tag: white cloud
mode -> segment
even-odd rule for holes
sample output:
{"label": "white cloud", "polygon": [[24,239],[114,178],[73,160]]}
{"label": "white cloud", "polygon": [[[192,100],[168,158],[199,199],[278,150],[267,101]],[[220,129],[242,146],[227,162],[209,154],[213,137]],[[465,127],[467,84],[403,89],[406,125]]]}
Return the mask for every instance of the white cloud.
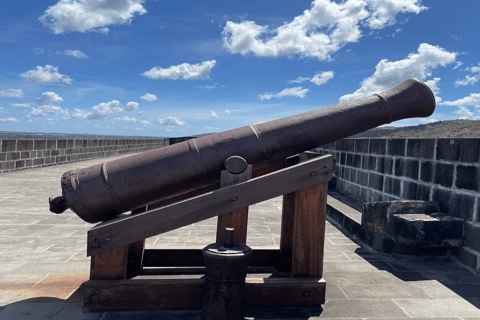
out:
{"label": "white cloud", "polygon": [[210,85],[200,86],[206,89],[214,89],[216,87],[217,83],[212,84],[214,85]]}
{"label": "white cloud", "polygon": [[367,21],[368,24],[371,29],[381,29],[387,26],[395,25],[396,21],[395,18],[398,13],[413,13],[417,14],[424,10],[427,10],[428,8],[420,5],[421,0],[366,0],[369,5],[369,9],[373,11]]}
{"label": "white cloud", "polygon": [[5,118],[1,118],[0,121],[1,122],[15,123],[19,122],[19,120],[13,117],[9,117]]}
{"label": "white cloud", "polygon": [[109,102],[104,102],[97,105],[92,108],[92,111],[88,112],[84,110],[80,109],[75,109],[75,114],[74,112],[73,117],[86,119],[89,120],[103,120],[109,115],[115,112],[120,112],[125,110],[120,106],[120,102],[117,100],[113,100]]}
{"label": "white cloud", "polygon": [[157,96],[153,95],[155,94],[146,93],[146,94],[140,97],[140,99],[142,99],[148,101],[153,101],[157,100]]}
{"label": "white cloud", "polygon": [[479,73],[480,71],[480,64],[479,62],[479,66],[477,66],[469,68],[469,70],[473,73]]}
{"label": "white cloud", "polygon": [[89,56],[79,50],[64,50],[63,52],[57,51],[56,54],[59,54],[68,56],[80,59],[84,58],[85,59],[89,58],[87,57]]}
{"label": "white cloud", "polygon": [[269,100],[272,98],[280,98],[285,97],[296,96],[302,98],[309,92],[309,89],[304,89],[301,87],[294,87],[292,88],[287,88],[280,92],[281,93],[273,94],[269,93],[262,95],[259,96],[260,100]]}
{"label": "white cloud", "polygon": [[437,122],[440,120],[434,118],[428,117],[430,118],[422,118],[418,120],[422,123],[428,123],[426,124]]}
{"label": "white cloud", "polygon": [[188,80],[195,80],[208,78],[211,70],[216,64],[216,60],[212,60],[208,61],[205,61],[200,64],[193,64],[185,63],[167,68],[155,67],[146,72],[142,73],[142,75],[151,79],[171,79],[175,80],[179,79]]}
{"label": "white cloud", "polygon": [[455,85],[456,87],[461,86],[473,85],[474,84],[480,80],[480,75],[472,76],[466,75],[464,79],[462,80],[457,79],[455,82]]}
{"label": "white cloud", "polygon": [[137,123],[137,122],[142,124],[142,125],[146,126],[152,124],[148,121],[144,120],[140,120],[133,117],[123,116],[125,117],[120,118],[116,118],[113,120],[124,121],[135,123]]}
{"label": "white cloud", "polygon": [[461,106],[454,112],[454,113],[460,116],[459,119],[468,119],[473,116],[473,113],[467,108],[469,107]]}
{"label": "white cloud", "polygon": [[441,105],[456,106],[476,106],[480,107],[480,93],[473,93],[468,96],[454,101],[445,101],[441,103]]}
{"label": "white cloud", "polygon": [[229,110],[224,110],[225,113],[230,114],[231,114],[231,111]]}
{"label": "white cloud", "polygon": [[73,80],[67,76],[63,75],[58,72],[58,67],[54,67],[50,65],[45,65],[45,67],[37,66],[35,70],[31,70],[19,75],[29,81],[34,82],[46,83],[49,82],[58,82],[60,81],[69,84],[71,84]]}
{"label": "white cloud", "polygon": [[424,82],[432,91],[432,94],[433,92],[437,104],[441,102],[443,100],[441,99],[443,98],[439,97],[440,91],[440,89],[438,85],[441,79],[442,78],[436,77],[435,78]]}
{"label": "white cloud", "polygon": [[43,92],[41,97],[37,100],[37,103],[40,105],[54,105],[58,106],[63,100],[59,95],[54,92]]}
{"label": "white cloud", "polygon": [[212,110],[211,109],[209,116],[211,118],[219,118],[218,114],[216,113]]}
{"label": "white cloud", "polygon": [[4,111],[5,109],[4,108],[0,106],[0,111]]}
{"label": "white cloud", "polygon": [[139,103],[137,102],[131,101],[126,104],[126,106],[125,110],[128,111],[132,111],[130,112],[137,110],[139,105]]}
{"label": "white cloud", "polygon": [[29,116],[33,116],[37,117],[51,115],[56,115],[60,114],[65,118],[70,118],[70,114],[68,109],[63,109],[59,106],[64,99],[54,92],[44,92],[41,97],[37,101],[38,106],[40,107],[34,108],[30,111]]}
{"label": "white cloud", "polygon": [[171,127],[174,126],[182,126],[187,124],[187,123],[179,118],[170,116],[169,116],[165,118],[158,119],[158,122],[159,124]]}
{"label": "white cloud", "polygon": [[30,104],[26,103],[11,103],[9,104],[13,107],[20,108],[30,108]]}
{"label": "white cloud", "polygon": [[332,71],[322,71],[322,72],[315,75],[310,81],[311,82],[319,86],[326,83],[332,79],[333,79],[334,75],[334,72]]}
{"label": "white cloud", "polygon": [[373,94],[382,92],[391,88],[410,78],[414,78],[419,80],[423,80],[432,74],[432,70],[440,66],[444,66],[454,62],[456,57],[457,53],[447,51],[440,47],[422,43],[419,47],[417,53],[410,53],[406,59],[391,62],[386,59],[381,60],[376,67],[375,73],[371,76],[362,81],[360,89],[356,90],[353,94],[348,94],[341,97],[339,102],[344,102],[369,96]]}
{"label": "white cloud", "polygon": [[45,27],[50,28],[55,34],[59,34],[71,32],[78,32],[82,33],[89,32],[93,32],[108,33],[109,29],[107,26],[114,25],[130,24],[135,14],[143,15],[147,12],[143,6],[144,0],[118,0],[114,1],[108,0],[98,0],[94,1],[84,0],[61,0],[56,4],[49,7],[39,19]]}
{"label": "white cloud", "polygon": [[329,0],[314,0],[310,9],[274,30],[270,30],[267,26],[261,26],[252,21],[243,21],[239,23],[227,21],[222,33],[224,46],[232,53],[238,53],[244,55],[251,53],[258,56],[269,57],[302,55],[300,57],[312,57],[321,60],[331,60],[330,56],[348,43],[357,42],[362,36],[359,25],[366,22],[371,29],[380,29],[395,24],[395,18],[398,13],[418,13],[427,8],[418,5],[419,0],[367,0],[367,2],[360,0],[349,0],[339,3]]}
{"label": "white cloud", "polygon": [[44,50],[41,48],[35,48],[33,51],[36,55],[44,53]]}
{"label": "white cloud", "polygon": [[458,68],[462,65],[463,65],[463,63],[459,61],[456,61],[456,63],[454,67],[453,66],[452,70],[456,70]]}
{"label": "white cloud", "polygon": [[20,89],[8,89],[6,90],[0,90],[0,97],[20,98],[23,97],[23,91]]}
{"label": "white cloud", "polygon": [[288,82],[291,83],[302,83],[302,82],[310,80],[310,78],[308,77],[302,77],[300,76],[296,79]]}

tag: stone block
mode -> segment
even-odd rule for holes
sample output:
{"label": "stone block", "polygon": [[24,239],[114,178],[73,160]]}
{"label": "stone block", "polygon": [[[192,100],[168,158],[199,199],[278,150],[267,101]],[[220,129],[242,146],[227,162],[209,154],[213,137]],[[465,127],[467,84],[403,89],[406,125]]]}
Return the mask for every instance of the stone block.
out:
{"label": "stone block", "polygon": [[33,150],[33,140],[25,140],[21,139],[23,140],[17,140],[16,152],[17,151],[28,151]]}
{"label": "stone block", "polygon": [[73,149],[75,146],[75,140],[67,140],[66,147],[67,148]]}
{"label": "stone block", "polygon": [[350,181],[350,171],[351,169],[347,167],[343,167],[342,170],[342,178],[345,180]]}
{"label": "stone block", "polygon": [[60,154],[60,150],[56,149],[58,150],[51,150],[51,151],[50,155],[53,156],[58,156]]}
{"label": "stone block", "polygon": [[66,149],[67,145],[67,140],[57,140],[57,149]]}
{"label": "stone block", "polygon": [[17,169],[25,167],[25,160],[19,160],[15,161],[15,168]]}
{"label": "stone block", "polygon": [[37,166],[45,164],[45,158],[35,158],[33,164],[35,166]]}
{"label": "stone block", "polygon": [[28,167],[32,167],[33,165],[33,159],[26,159],[25,162],[25,166]]}
{"label": "stone block", "polygon": [[361,164],[362,162],[361,168],[364,169],[368,169],[368,160],[369,156],[367,155],[362,155],[361,157],[362,159]]}
{"label": "stone block", "polygon": [[360,169],[358,170],[357,171],[357,179],[356,177],[357,184],[364,186],[368,186],[368,172]]}
{"label": "stone block", "polygon": [[386,146],[387,140],[385,139],[370,139],[369,154],[385,155],[386,151]]}
{"label": "stone block", "polygon": [[406,159],[404,165],[403,176],[410,178],[414,180],[418,180],[419,166],[419,161],[415,159]]}
{"label": "stone block", "polygon": [[26,159],[30,157],[30,152],[28,151],[22,151],[24,152],[20,152],[20,159]]}
{"label": "stone block", "polygon": [[355,146],[355,139],[343,139],[339,141],[336,141],[336,150],[354,152]]}
{"label": "stone block", "polygon": [[80,147],[87,148],[88,146],[88,140],[84,139],[83,141],[82,139],[82,146]]}
{"label": "stone block", "polygon": [[430,200],[431,186],[422,184],[418,184],[416,199],[417,200],[429,201]]}
{"label": "stone block", "polygon": [[61,163],[66,161],[66,156],[57,156],[55,162],[57,163]]}
{"label": "stone block", "polygon": [[407,146],[407,157],[415,157],[432,160],[433,159],[435,143],[435,139],[408,139]]}
{"label": "stone block", "polygon": [[462,219],[441,213],[436,213],[429,215],[422,213],[417,213],[413,214],[392,214],[389,232],[394,236],[397,242],[411,246],[424,248],[445,247],[460,247],[462,242],[464,223]]}
{"label": "stone block", "polygon": [[51,140],[47,140],[47,149],[49,150],[56,149],[57,147],[57,140],[49,139]]}
{"label": "stone block", "polygon": [[454,253],[462,263],[476,270],[480,270],[480,266],[478,264],[480,254],[477,252],[464,246],[465,247],[461,247],[454,251]]}
{"label": "stone block", "polygon": [[19,152],[8,152],[7,155],[7,161],[11,161],[20,159],[20,157],[21,153]]}
{"label": "stone block", "polygon": [[479,174],[477,166],[473,166],[457,165],[457,172],[456,179],[455,183],[457,188],[465,189],[470,190],[476,191],[480,191],[479,184]]}
{"label": "stone block", "polygon": [[17,140],[2,140],[2,147],[1,151],[4,152],[15,152],[16,150],[16,144]]}
{"label": "stone block", "polygon": [[472,220],[475,198],[469,195],[461,194],[454,193],[450,190],[439,189],[435,188],[433,192],[433,200],[438,202],[440,210],[440,212],[446,213],[453,216],[461,218],[465,220]]}
{"label": "stone block", "polygon": [[[368,186],[373,189],[380,191],[383,191],[383,188],[384,176],[382,175],[370,172],[369,175],[369,181]],[[377,201],[379,200],[375,200],[373,201]]]}
{"label": "stone block", "polygon": [[399,179],[389,177],[385,177],[385,187],[383,191],[386,193],[397,196],[398,197],[400,196],[401,186],[401,180]]}
{"label": "stone block", "polygon": [[45,160],[45,164],[51,164],[55,163],[55,157],[46,157]]}
{"label": "stone block", "polygon": [[385,195],[383,193],[379,192],[373,192],[373,202],[378,202],[385,201]]}
{"label": "stone block", "polygon": [[356,183],[357,183],[357,172],[358,170],[354,168],[351,168],[350,179],[351,182]]}
{"label": "stone block", "polygon": [[0,161],[6,161],[7,157],[7,153],[3,152],[1,152],[0,155]]}
{"label": "stone block", "polygon": [[388,175],[392,173],[393,160],[391,157],[387,157],[379,156],[377,162],[377,167],[376,171],[380,173],[386,174]]}
{"label": "stone block", "polygon": [[7,161],[7,169],[14,169],[15,167],[15,161]]}
{"label": "stone block", "polygon": [[357,154],[354,154],[353,159],[353,167],[358,168],[360,168],[361,164],[361,155]]}
{"label": "stone block", "polygon": [[387,140],[388,146],[388,155],[393,156],[405,156],[405,148],[406,140],[404,139],[389,139]]}
{"label": "stone block", "polygon": [[73,142],[75,142],[74,147],[75,148],[83,148],[83,140],[79,139],[77,139]]}
{"label": "stone block", "polygon": [[401,158],[396,158],[394,161],[394,175],[397,176],[403,176],[405,163],[405,159]]}
{"label": "stone block", "polygon": [[465,245],[475,250],[480,252],[480,225],[478,224],[474,224],[470,222],[466,222],[465,225],[464,245]]}
{"label": "stone block", "polygon": [[445,187],[450,188],[452,187],[453,179],[454,165],[452,164],[436,162],[435,164],[434,183]]}
{"label": "stone block", "polygon": [[355,141],[355,152],[358,153],[368,153],[369,147],[369,139],[354,139]]}
{"label": "stone block", "polygon": [[422,161],[420,165],[420,180],[426,182],[432,182],[433,170],[433,163],[429,161]]}
{"label": "stone block", "polygon": [[51,150],[44,150],[43,153],[43,157],[49,157],[51,154]]}
{"label": "stone block", "polygon": [[351,153],[347,153],[346,156],[346,160],[345,164],[348,166],[353,167],[353,158],[354,154]]}
{"label": "stone block", "polygon": [[480,144],[480,139],[437,139],[436,159],[439,160],[460,161],[463,162],[479,162]]}
{"label": "stone block", "polygon": [[47,145],[47,144],[46,140],[39,140],[35,139],[34,142],[34,150],[45,150]]}
{"label": "stone block", "polygon": [[375,156],[369,156],[368,159],[368,170],[375,171],[376,169],[377,157]]}
{"label": "stone block", "polygon": [[[346,158],[347,154],[343,152],[338,153],[340,154],[340,159],[339,164],[344,165],[346,164]],[[338,159],[338,157],[335,158]]]}
{"label": "stone block", "polygon": [[404,186],[402,194],[402,199],[411,200],[417,200],[418,184],[414,182],[408,181],[403,181]]}

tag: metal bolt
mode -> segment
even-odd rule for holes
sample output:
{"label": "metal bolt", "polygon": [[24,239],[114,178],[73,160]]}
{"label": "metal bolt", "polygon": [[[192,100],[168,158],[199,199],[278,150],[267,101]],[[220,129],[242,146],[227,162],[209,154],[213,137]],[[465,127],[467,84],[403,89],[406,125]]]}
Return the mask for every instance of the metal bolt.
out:
{"label": "metal bolt", "polygon": [[111,237],[106,237],[105,240],[107,241],[111,241],[114,239]]}
{"label": "metal bolt", "polygon": [[93,244],[92,245],[93,248],[97,248],[100,246],[96,243],[95,243]]}
{"label": "metal bolt", "polygon": [[100,300],[101,299],[102,300],[106,300],[107,298],[107,296],[101,296]]}
{"label": "metal bolt", "polygon": [[304,291],[303,293],[303,297],[309,297],[310,293],[309,295],[309,291]]}
{"label": "metal bolt", "polygon": [[321,288],[317,288],[316,290],[317,292],[321,292],[323,290]]}
{"label": "metal bolt", "polygon": [[316,176],[317,174],[317,172],[313,171],[315,172],[311,172],[310,175],[312,176]]}
{"label": "metal bolt", "polygon": [[233,201],[237,201],[238,200],[238,196],[235,196],[230,199]]}

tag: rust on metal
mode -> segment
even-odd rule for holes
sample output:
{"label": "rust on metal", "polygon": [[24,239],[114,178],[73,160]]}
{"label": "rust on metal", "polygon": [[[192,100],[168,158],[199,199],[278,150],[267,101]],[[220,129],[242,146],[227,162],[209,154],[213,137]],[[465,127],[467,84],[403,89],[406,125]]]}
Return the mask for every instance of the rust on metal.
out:
{"label": "rust on metal", "polygon": [[232,156],[242,157],[248,164],[252,164],[254,171],[270,166],[283,165],[284,159],[292,155],[324,145],[390,122],[413,117],[426,117],[431,115],[435,108],[435,100],[432,92],[424,83],[411,79],[390,90],[364,98],[273,121],[239,128],[211,135],[193,139],[166,147],[81,169],[66,172],[61,178],[62,195],[70,208],[85,221],[92,223],[109,220],[116,215],[159,201],[187,193],[202,188],[218,185],[225,160]]}

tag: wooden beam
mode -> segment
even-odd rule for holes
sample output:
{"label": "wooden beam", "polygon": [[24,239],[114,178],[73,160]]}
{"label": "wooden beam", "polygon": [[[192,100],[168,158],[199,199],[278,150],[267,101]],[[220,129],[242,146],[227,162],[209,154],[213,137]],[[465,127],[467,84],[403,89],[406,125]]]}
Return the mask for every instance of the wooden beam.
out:
{"label": "wooden beam", "polygon": [[[158,308],[202,308],[204,279],[167,279],[133,280],[98,280],[85,282],[85,309],[94,311],[123,308],[135,309]],[[319,306],[325,303],[325,279],[317,278],[294,279],[290,278],[247,278],[245,287],[246,307],[271,306]]]}
{"label": "wooden beam", "polygon": [[[216,243],[221,243],[225,242],[224,236],[225,232],[225,228],[234,228],[235,230],[233,242],[246,244],[248,216],[248,206],[247,206],[218,216],[216,240]],[[246,170],[239,174],[233,174],[226,170],[221,171],[220,188],[222,188],[249,180],[252,175],[252,165],[248,165]]]}
{"label": "wooden beam", "polygon": [[328,182],[324,182],[295,192],[295,212],[293,236],[292,257],[292,264],[291,277],[321,277],[323,272],[324,239],[325,237],[325,217]]}
{"label": "wooden beam", "polygon": [[[202,253],[202,249],[198,248],[199,249],[146,249],[144,256],[144,267],[204,267],[204,262]],[[249,263],[249,267],[271,267],[276,266],[279,255],[279,249],[254,249]]]}
{"label": "wooden beam", "polygon": [[113,219],[99,224],[88,231],[88,240],[87,255],[89,256],[169,231],[231,211],[314,185],[322,182],[329,181],[334,167],[333,156],[325,155],[288,168],[284,169],[234,185],[216,190],[199,196],[133,216],[120,215]]}

